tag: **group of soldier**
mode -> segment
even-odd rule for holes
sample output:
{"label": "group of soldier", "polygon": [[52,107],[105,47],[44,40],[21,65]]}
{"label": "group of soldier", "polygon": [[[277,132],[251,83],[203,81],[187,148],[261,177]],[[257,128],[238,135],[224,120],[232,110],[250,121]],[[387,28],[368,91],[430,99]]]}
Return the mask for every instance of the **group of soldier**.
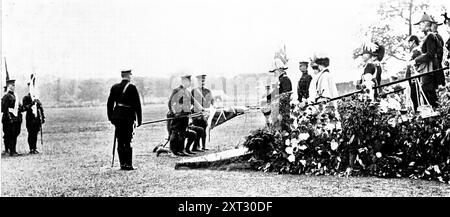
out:
{"label": "group of soldier", "polygon": [[[406,74],[406,77],[410,77],[416,73],[424,73],[440,69],[449,65],[450,53],[450,37],[445,44],[438,31],[438,27],[443,24],[444,24],[447,29],[448,33],[450,33],[450,20],[445,12],[443,23],[438,23],[431,15],[424,13],[419,22],[414,25],[418,25],[423,34],[422,40],[419,39],[420,36],[412,35],[408,37],[408,41],[410,50],[410,55],[409,62]],[[431,107],[436,108],[438,105],[438,99],[436,91],[439,86],[445,86],[445,74],[443,70],[441,70],[436,73],[424,76],[419,84],[419,80],[414,79],[409,82],[409,92],[408,97],[412,103],[414,111],[422,104],[420,94],[421,91]],[[443,56],[445,52],[447,55]]]}
{"label": "group of soldier", "polygon": [[[215,104],[210,90],[205,87],[205,81],[206,75],[197,75],[199,87],[191,89],[191,75],[186,75],[181,77],[181,82],[180,86],[174,89],[169,99],[167,119],[168,120],[167,129],[169,134],[168,139],[170,143],[170,157],[187,156],[191,156],[197,153],[207,151],[206,144],[206,129],[208,125],[204,115],[205,109],[209,108]],[[135,127],[142,126],[142,109],[139,94],[136,86],[131,83],[131,70],[121,71],[122,81],[112,86],[107,103],[107,113],[109,121],[115,126],[115,142],[117,140],[117,149],[121,170],[134,170],[132,163],[132,149],[131,144]]]}
{"label": "group of soldier", "polygon": [[[168,103],[167,126],[171,157],[186,156],[191,156],[197,153],[206,151],[206,135],[208,124],[203,113],[209,108],[215,106],[211,91],[205,87],[205,81],[206,75],[197,75],[197,81],[198,87],[192,89],[191,75],[181,76],[181,85],[173,90]],[[132,164],[132,150],[131,143],[135,127],[142,125],[142,110],[138,90],[131,82],[131,70],[121,71],[122,81],[114,85],[111,89],[107,104],[107,110],[108,118],[115,127],[115,140],[118,144],[117,148],[121,169],[126,170],[131,170],[135,169]],[[20,132],[21,112],[27,111],[28,142],[30,147],[30,153],[38,153],[36,147],[37,135],[44,120],[44,116],[41,103],[30,94],[23,98],[23,105],[19,106],[17,114],[9,110],[15,106],[16,98],[14,94],[15,82],[8,77],[6,83],[6,93],[2,99],[2,118],[5,146],[5,150],[11,155],[17,155],[16,149],[17,137]],[[338,96],[336,86],[329,71],[330,60],[328,56],[319,54],[314,56],[310,61],[303,60],[299,61],[299,69],[302,75],[298,82],[297,95],[299,102],[309,102],[326,101]],[[425,72],[442,68],[444,42],[437,32],[438,23],[429,15],[425,14],[417,24],[424,33],[424,38],[421,43],[417,36],[410,36],[412,58],[409,65],[417,68],[420,64],[425,65]],[[363,75],[361,81],[371,80],[376,84],[381,84],[381,62],[384,56],[384,46],[375,42],[363,47],[362,55],[365,62]],[[267,102],[273,101],[272,96],[292,92],[292,84],[286,72],[286,65],[287,59],[285,53],[276,53],[274,68],[271,72],[279,79],[272,93],[267,95]],[[445,84],[443,72],[427,76],[422,79],[422,89],[430,104],[435,108],[437,99],[436,87]],[[450,20],[445,16],[445,23],[450,30]],[[308,72],[309,63],[314,72],[312,77]],[[450,50],[450,39],[445,44],[445,49]],[[411,88],[411,96],[415,95],[416,89]],[[37,114],[32,110],[33,105],[37,107]],[[417,98],[413,107],[417,108]],[[450,52],[447,51],[447,60],[450,56]]]}
{"label": "group of soldier", "polygon": [[22,121],[22,112],[26,112],[26,126],[28,133],[29,154],[38,154],[37,145],[38,135],[41,130],[42,133],[42,124],[45,123],[45,118],[42,104],[39,99],[37,99],[31,90],[34,82],[34,74],[31,75],[31,80],[27,84],[29,88],[29,93],[23,97],[21,104],[17,102],[15,91],[15,80],[9,78],[9,74],[7,72],[6,81],[6,85],[4,89],[5,94],[2,98],[1,105],[4,144],[5,148],[4,152],[1,154],[8,154],[11,156],[16,156],[20,155],[17,151],[16,147],[17,145],[17,139],[20,134]]}
{"label": "group of soldier", "polygon": [[208,124],[203,113],[207,109],[214,105],[214,100],[211,91],[205,87],[205,83],[206,75],[197,75],[198,87],[191,89],[192,84],[191,79],[191,75],[186,75],[181,77],[181,82],[180,86],[174,89],[169,99],[168,106],[169,111],[167,116],[170,120],[168,123],[168,127],[171,157],[184,156],[190,156],[200,152],[204,152],[208,150],[206,147],[206,131]]}

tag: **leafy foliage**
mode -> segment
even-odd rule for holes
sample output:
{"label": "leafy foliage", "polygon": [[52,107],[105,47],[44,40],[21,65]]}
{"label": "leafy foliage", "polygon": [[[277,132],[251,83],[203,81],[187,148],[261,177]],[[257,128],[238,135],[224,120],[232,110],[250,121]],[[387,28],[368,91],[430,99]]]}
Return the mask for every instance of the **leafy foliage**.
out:
{"label": "leafy foliage", "polygon": [[387,112],[381,112],[378,104],[357,96],[341,101],[338,107],[340,122],[333,108],[328,107],[316,110],[312,107],[304,108],[293,106],[290,112],[290,132],[284,132],[274,129],[261,129],[256,131],[249,136],[244,145],[255,153],[252,159],[253,167],[260,170],[294,174],[370,176],[385,177],[407,177],[417,179],[435,180],[446,183],[450,183],[450,85],[440,90],[440,117],[422,119],[417,114],[402,114],[398,111],[392,109]]}

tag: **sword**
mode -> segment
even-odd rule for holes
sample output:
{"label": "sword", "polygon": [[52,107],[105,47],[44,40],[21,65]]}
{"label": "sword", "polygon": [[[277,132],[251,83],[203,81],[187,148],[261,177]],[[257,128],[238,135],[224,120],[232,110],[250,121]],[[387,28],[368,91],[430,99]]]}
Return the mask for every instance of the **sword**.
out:
{"label": "sword", "polygon": [[43,134],[42,130],[43,132],[42,124],[41,122],[41,127],[40,131],[41,137],[41,146],[43,146]]}
{"label": "sword", "polygon": [[116,139],[116,132],[114,132],[114,138],[113,147],[112,160],[111,167],[114,167],[114,161],[115,153]]}

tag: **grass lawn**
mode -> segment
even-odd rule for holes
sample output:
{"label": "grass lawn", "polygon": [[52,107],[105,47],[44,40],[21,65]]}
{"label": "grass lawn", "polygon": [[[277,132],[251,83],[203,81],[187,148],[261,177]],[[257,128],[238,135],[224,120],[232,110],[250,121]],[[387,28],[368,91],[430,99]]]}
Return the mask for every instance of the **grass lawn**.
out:
{"label": "grass lawn", "polygon": [[[134,164],[139,169],[135,171],[119,171],[117,155],[115,167],[111,168],[112,143],[113,139],[113,127],[106,119],[106,108],[99,107],[95,108],[50,108],[46,110],[47,121],[44,127],[44,146],[38,145],[41,154],[28,156],[28,146],[26,142],[27,133],[24,124],[18,142],[18,152],[25,154],[18,157],[1,156],[2,196],[201,196],[390,196],[450,196],[450,186],[436,182],[419,180],[401,179],[384,179],[369,177],[356,177],[346,178],[330,176],[281,175],[251,171],[183,170],[174,170],[174,165],[179,159],[168,158],[166,154],[156,158],[152,150],[155,145],[163,141],[167,135],[164,122],[138,128],[132,145],[134,149]],[[264,122],[262,115],[258,113],[252,113],[235,118],[213,130],[209,145],[210,153],[233,148],[253,129],[263,126]],[[150,105],[144,107],[144,121],[163,118],[166,112],[166,105]]]}

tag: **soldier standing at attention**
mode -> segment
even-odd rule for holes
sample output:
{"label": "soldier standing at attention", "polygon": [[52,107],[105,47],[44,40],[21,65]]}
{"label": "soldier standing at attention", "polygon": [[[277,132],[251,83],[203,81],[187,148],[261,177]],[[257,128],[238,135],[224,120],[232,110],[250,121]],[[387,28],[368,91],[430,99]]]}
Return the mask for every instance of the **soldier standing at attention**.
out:
{"label": "soldier standing at attention", "polygon": [[[438,52],[439,42],[437,38],[434,34],[431,29],[433,20],[431,18],[428,14],[424,13],[420,21],[413,25],[419,25],[420,29],[424,34],[424,39],[420,46],[421,54],[414,59],[409,62],[409,66],[419,65],[420,68],[419,73],[426,73],[435,70],[439,69],[438,56]],[[424,76],[421,78],[422,88],[425,95],[429,103],[433,108],[437,108],[439,106],[438,101],[438,97],[436,91],[438,87],[438,80],[439,76],[435,73]]]}
{"label": "soldier standing at attention", "polygon": [[[199,87],[196,88],[192,90],[192,94],[195,100],[201,104],[203,108],[209,108],[214,105],[214,100],[211,91],[207,88],[205,86],[205,81],[206,75],[200,75],[196,76],[198,83]],[[199,117],[197,117],[193,118],[193,125],[196,126],[201,127],[204,131],[203,135],[199,135],[203,144],[202,149],[200,149],[199,144],[199,142],[194,145],[193,151],[202,152],[208,150],[206,147],[206,129],[208,124],[203,115]],[[200,111],[194,107],[194,112],[202,112]]]}
{"label": "soldier standing at attention", "polygon": [[118,144],[117,150],[122,171],[123,170],[134,170],[132,163],[132,151],[131,142],[133,134],[135,121],[137,121],[137,128],[142,124],[142,114],[140,98],[138,91],[135,85],[131,84],[131,70],[121,71],[122,81],[112,86],[107,103],[107,110],[108,118],[115,127],[115,134],[117,138]]}
{"label": "soldier standing at attention", "polygon": [[29,93],[25,96],[24,96],[22,101],[23,103],[23,108],[26,113],[26,126],[28,133],[28,142],[30,151],[29,154],[38,154],[37,148],[36,143],[37,145],[38,134],[41,129],[42,124],[45,123],[45,118],[43,108],[41,103],[39,99],[36,99],[32,90],[33,86],[34,75],[32,73],[31,77],[31,81],[27,83],[29,89]]}
{"label": "soldier standing at attention", "polygon": [[9,153],[10,156],[15,156],[20,155],[16,151],[17,138],[20,133],[21,121],[22,123],[21,105],[16,106],[16,97],[14,93],[15,89],[15,79],[10,79],[7,71],[6,78],[6,94],[2,98],[1,102],[2,120],[4,136],[5,154]]}
{"label": "soldier standing at attention", "polygon": [[300,61],[299,64],[299,69],[302,73],[302,75],[298,83],[297,91],[298,97],[298,101],[301,102],[309,98],[309,88],[312,78],[312,76],[308,74],[308,62],[306,61]]}

